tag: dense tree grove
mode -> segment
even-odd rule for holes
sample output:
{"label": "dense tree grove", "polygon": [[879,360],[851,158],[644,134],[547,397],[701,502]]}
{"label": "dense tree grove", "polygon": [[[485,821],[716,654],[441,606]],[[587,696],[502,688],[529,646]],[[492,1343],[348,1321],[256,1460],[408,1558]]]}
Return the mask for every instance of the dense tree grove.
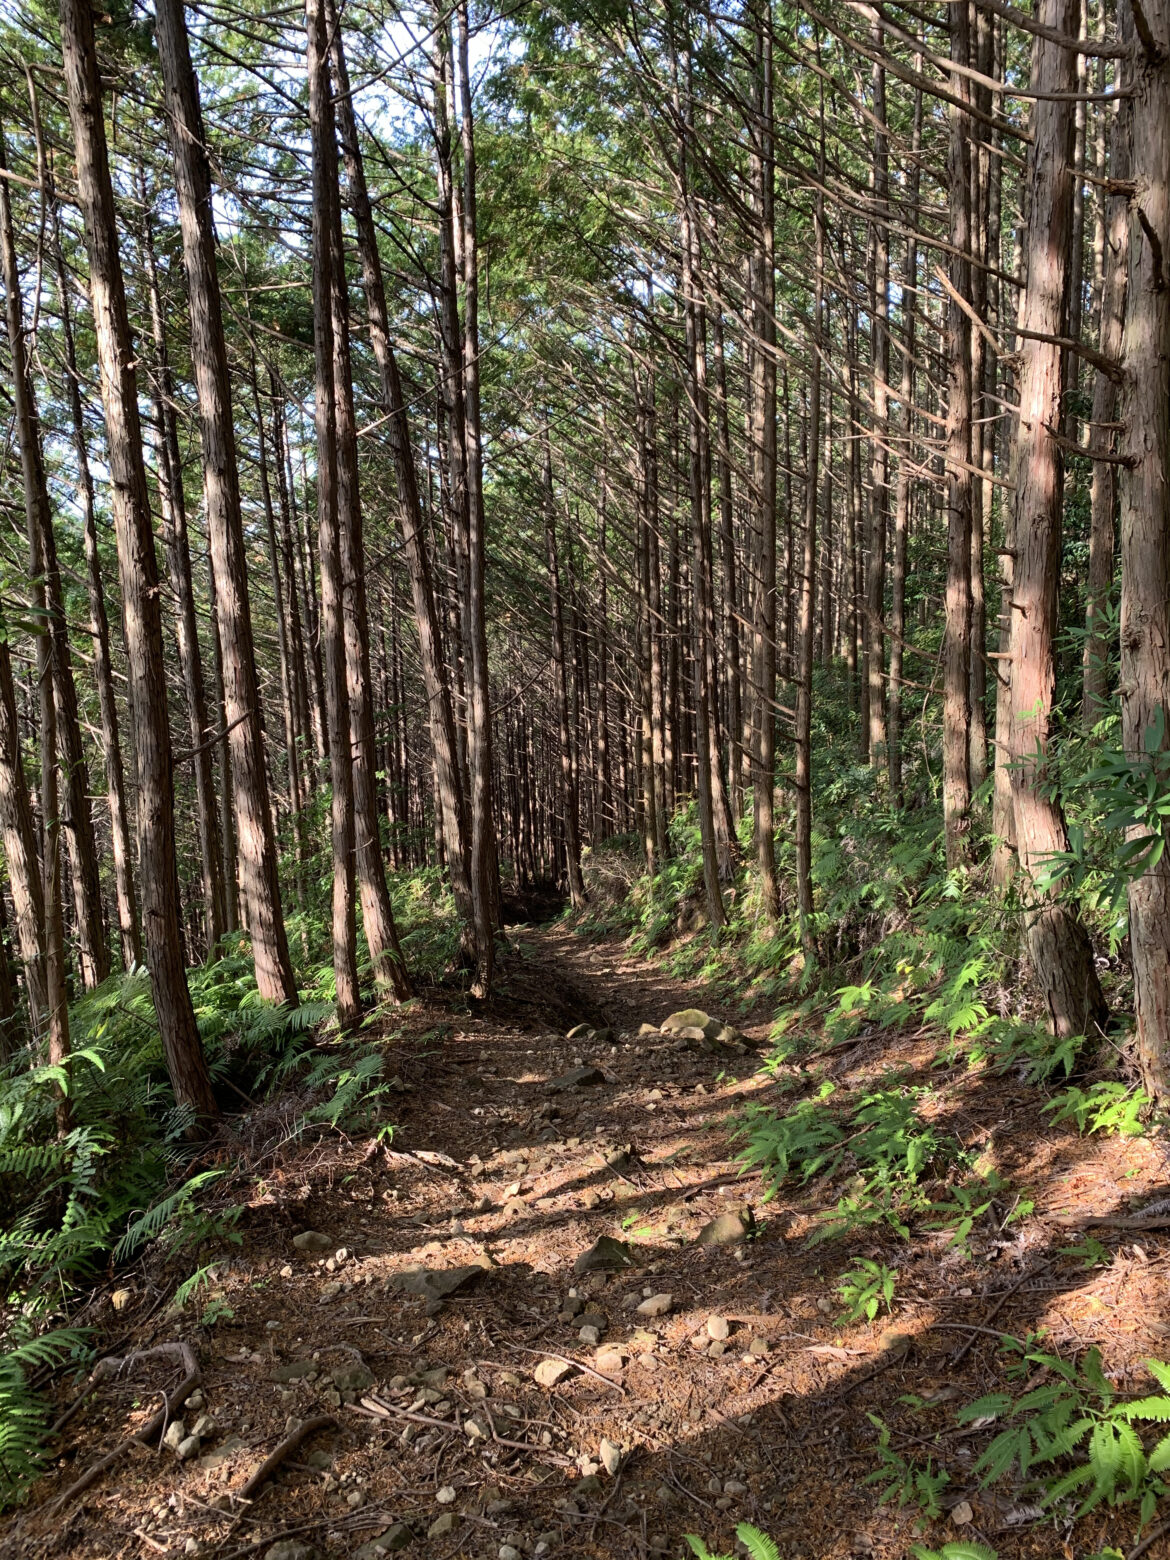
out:
{"label": "dense tree grove", "polygon": [[[1170,12],[1162,0],[803,4],[388,7],[320,0],[297,7],[33,0],[9,11],[0,34],[5,460],[0,718],[5,1040],[69,1056],[71,998],[144,961],[176,1098],[199,1120],[218,1112],[185,974],[243,934],[261,999],[290,1006],[324,960],[341,1026],[357,1024],[370,989],[393,1002],[413,989],[393,896],[408,874],[437,869],[453,904],[471,993],[488,997],[509,900],[542,883],[585,905],[591,856],[633,840],[653,881],[694,842],[696,913],[715,934],[744,909],[790,972],[832,964],[836,930],[819,888],[828,728],[846,733],[869,799],[893,818],[936,817],[951,897],[999,895],[1031,987],[1058,1037],[1079,1036],[1135,1011],[1135,1059],[1151,1097],[1170,1093],[1170,861],[1162,853],[1170,737]],[[1118,957],[1103,991],[1104,936]]]}

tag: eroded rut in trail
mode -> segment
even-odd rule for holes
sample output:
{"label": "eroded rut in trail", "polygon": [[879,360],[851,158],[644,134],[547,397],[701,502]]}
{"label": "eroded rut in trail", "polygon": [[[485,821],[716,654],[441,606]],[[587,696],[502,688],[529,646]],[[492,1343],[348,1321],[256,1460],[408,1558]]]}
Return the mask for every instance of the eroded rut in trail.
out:
{"label": "eroded rut in trail", "polygon": [[[875,1433],[865,1411],[890,1412],[909,1389],[926,1402],[916,1439],[934,1435],[951,1403],[983,1392],[995,1338],[976,1333],[996,1293],[1016,1284],[997,1324],[1019,1333],[1085,1298],[1094,1281],[1082,1271],[1054,1283],[1053,1235],[1041,1224],[1006,1257],[1006,1278],[971,1273],[937,1240],[908,1248],[870,1232],[851,1243],[805,1249],[818,1190],[761,1206],[759,1179],[737,1177],[726,1122],[734,1108],[776,1092],[759,1067],[768,1025],[647,965],[615,940],[591,944],[560,926],[518,930],[491,1015],[458,1016],[436,1002],[419,1002],[391,1044],[393,1142],[326,1138],[292,1151],[257,1186],[241,1225],[245,1239],[181,1316],[168,1315],[146,1271],[118,1278],[118,1315],[106,1297],[94,1310],[119,1355],[181,1338],[196,1351],[201,1381],[161,1446],[132,1443],[184,1372],[174,1360],[140,1360],[104,1380],[60,1435],[61,1457],[0,1540],[12,1555],[98,1557],[164,1554],[304,1560],[314,1555],[473,1557],[680,1555],[687,1531],[730,1549],[735,1521],[748,1519],[773,1535],[787,1560],[905,1556],[911,1523],[861,1482],[873,1470]],[[1160,1160],[1061,1139],[1045,1159],[1036,1208],[1061,1206],[1076,1178],[1105,1186],[1124,1173],[1136,1193],[1155,1178]],[[841,1329],[833,1277],[859,1252],[901,1263],[896,1317]],[[1052,1528],[1017,1533],[1012,1514],[954,1482],[952,1507],[976,1499],[966,1533],[994,1534],[1002,1556],[1054,1555]],[[891,1065],[926,1067],[920,1037],[853,1046],[827,1068],[845,1089]],[[721,1043],[639,1031],[693,1005],[741,1026]],[[963,1097],[961,1112],[973,1140],[1012,1107],[1012,1083]],[[1129,1269],[1128,1303],[1154,1302],[1160,1265]],[[123,1451],[82,1493],[69,1492],[104,1455]],[[577,1022],[612,1034],[566,1041]],[[937,1543],[961,1531],[946,1517],[933,1531]],[[261,1483],[264,1460],[285,1447],[279,1466]],[[956,1366],[956,1346],[969,1336],[978,1345]],[[1104,1517],[1091,1535],[1096,1544],[1112,1534]]]}

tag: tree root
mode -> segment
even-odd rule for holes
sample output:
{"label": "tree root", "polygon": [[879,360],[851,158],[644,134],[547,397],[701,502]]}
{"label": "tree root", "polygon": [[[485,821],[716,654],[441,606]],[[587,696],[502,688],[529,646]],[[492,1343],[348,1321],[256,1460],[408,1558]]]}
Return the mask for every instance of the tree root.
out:
{"label": "tree root", "polygon": [[127,1451],[135,1445],[148,1446],[164,1433],[170,1420],[200,1383],[201,1375],[193,1350],[186,1342],[179,1341],[159,1345],[121,1357],[108,1356],[99,1361],[91,1373],[83,1392],[65,1411],[52,1428],[51,1434],[56,1433],[69,1421],[94,1389],[109,1377],[116,1376],[133,1365],[160,1358],[176,1359],[184,1368],[187,1374],[174,1391],[164,1395],[164,1404],[138,1433],[128,1438],[98,1461],[51,1503],[50,1509],[59,1510],[88,1489]]}
{"label": "tree root", "polygon": [[252,1500],[267,1481],[281,1465],[309,1436],[322,1429],[336,1426],[336,1421],[331,1415],[318,1415],[304,1421],[281,1441],[270,1455],[250,1477],[236,1494],[236,1498],[243,1501]]}

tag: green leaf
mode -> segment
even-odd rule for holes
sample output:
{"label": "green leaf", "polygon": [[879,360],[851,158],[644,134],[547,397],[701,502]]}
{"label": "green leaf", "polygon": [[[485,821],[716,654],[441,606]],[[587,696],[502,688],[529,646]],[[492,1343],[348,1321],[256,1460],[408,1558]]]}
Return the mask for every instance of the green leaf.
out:
{"label": "green leaf", "polygon": [[749,1523],[742,1522],[737,1525],[736,1535],[740,1542],[745,1545],[752,1560],[781,1560],[780,1552],[775,1542]]}

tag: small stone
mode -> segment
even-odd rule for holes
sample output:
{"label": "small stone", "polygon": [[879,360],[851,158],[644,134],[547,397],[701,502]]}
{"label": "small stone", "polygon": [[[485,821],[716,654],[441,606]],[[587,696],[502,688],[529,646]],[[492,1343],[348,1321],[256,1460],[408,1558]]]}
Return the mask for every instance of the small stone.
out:
{"label": "small stone", "polygon": [[950,1515],[952,1523],[958,1526],[963,1526],[972,1522],[974,1515],[973,1508],[967,1500],[963,1500],[952,1508]]}
{"label": "small stone", "polygon": [[603,1235],[586,1251],[580,1254],[574,1262],[573,1271],[578,1276],[593,1272],[616,1271],[633,1266],[634,1255],[629,1245],[612,1237]]}
{"label": "small stone", "polygon": [[522,1560],[522,1556],[521,1551],[511,1544],[505,1543],[499,1547],[498,1554],[498,1560]]}
{"label": "small stone", "polygon": [[602,1486],[599,1478],[592,1472],[578,1480],[574,1487],[574,1494],[580,1497],[595,1495],[601,1492]]}
{"label": "small stone", "polygon": [[437,1502],[441,1505],[450,1505],[457,1499],[457,1493],[455,1488],[449,1485],[445,1485],[438,1490],[436,1497]]}
{"label": "small stone", "polygon": [[600,1342],[600,1332],[595,1326],[585,1325],[580,1328],[578,1334],[579,1341],[583,1344],[590,1347],[594,1347]]}
{"label": "small stone", "polygon": [[341,1282],[333,1281],[323,1285],[320,1291],[317,1303],[324,1304],[334,1300],[341,1292],[342,1288]]}
{"label": "small stone", "polygon": [[200,1415],[193,1426],[191,1434],[199,1440],[207,1439],[215,1435],[217,1428],[216,1420],[210,1415],[205,1413]]}
{"label": "small stone", "polygon": [[603,1438],[600,1443],[599,1454],[602,1465],[610,1476],[615,1476],[621,1464],[622,1454],[620,1447],[607,1438]]}
{"label": "small stone", "polygon": [[[713,1020],[704,1010],[694,1009],[684,1009],[671,1014],[662,1023],[661,1032],[665,1034],[682,1035],[686,1038],[704,1038],[709,1027],[712,1034],[716,1034],[722,1026],[721,1021]],[[698,1030],[698,1036],[684,1035],[687,1030]]]}
{"label": "small stone", "polygon": [[721,1357],[727,1352],[729,1345],[723,1341],[717,1340],[712,1342],[707,1352],[709,1358],[717,1358]]}
{"label": "small stone", "polygon": [[604,1348],[599,1350],[595,1357],[595,1368],[602,1374],[608,1376],[616,1376],[621,1374],[623,1361],[621,1353],[613,1348]]}
{"label": "small stone", "polygon": [[282,1540],[271,1545],[265,1553],[265,1560],[317,1560],[318,1552],[314,1546],[298,1540]]}
{"label": "small stone", "polygon": [[486,1423],[477,1416],[471,1416],[464,1420],[463,1429],[469,1440],[482,1440],[486,1441],[489,1437],[489,1429]]}
{"label": "small stone", "polygon": [[766,1340],[759,1338],[753,1338],[748,1345],[748,1354],[754,1357],[759,1358],[766,1356],[769,1351],[769,1346]]}
{"label": "small stone", "polygon": [[351,1490],[346,1497],[346,1504],[351,1509],[358,1509],[364,1502],[365,1497],[363,1492],[359,1490]]}
{"label": "small stone", "polygon": [[708,1318],[706,1325],[707,1336],[714,1341],[724,1341],[729,1338],[730,1328],[727,1318],[717,1315],[713,1315]]}
{"label": "small stone", "polygon": [[738,1210],[722,1213],[702,1227],[695,1239],[696,1245],[726,1245],[741,1242],[749,1233],[753,1225],[752,1216],[748,1210]]}
{"label": "small stone", "polygon": [[120,1288],[112,1292],[110,1299],[113,1310],[120,1313],[128,1309],[132,1303],[134,1296],[132,1290],[125,1288]]}
{"label": "small stone", "polygon": [[188,1461],[197,1454],[200,1448],[200,1439],[195,1435],[189,1435],[180,1442],[175,1450],[180,1461]]}
{"label": "small stone", "polygon": [[455,1527],[457,1519],[453,1512],[448,1511],[441,1514],[432,1522],[427,1531],[427,1539],[435,1539],[443,1537],[452,1532]]}
{"label": "small stone", "polygon": [[415,1535],[412,1529],[404,1522],[396,1522],[376,1538],[367,1542],[354,1551],[352,1560],[381,1560],[382,1556],[405,1548],[413,1542]]}
{"label": "small stone", "polygon": [[294,1270],[291,1264],[286,1264],[281,1267],[279,1275],[282,1279],[288,1279],[293,1276]]}
{"label": "small stone", "polygon": [[539,1385],[551,1389],[572,1372],[574,1368],[570,1363],[561,1360],[547,1359],[540,1362],[535,1368],[533,1374],[534,1378]]}
{"label": "small stone", "polygon": [[171,1421],[163,1438],[163,1445],[173,1451],[177,1451],[179,1446],[187,1437],[187,1431],[185,1423],[182,1419],[176,1419]]}
{"label": "small stone", "polygon": [[454,1268],[433,1270],[417,1266],[408,1268],[392,1275],[389,1281],[392,1286],[406,1293],[421,1295],[430,1300],[444,1299],[482,1277],[488,1265],[486,1259],[477,1263]]}
{"label": "small stone", "polygon": [[655,1318],[668,1314],[672,1308],[674,1298],[668,1293],[657,1293],[642,1301],[636,1309],[638,1315],[650,1318]]}
{"label": "small stone", "polygon": [[374,1374],[366,1367],[360,1364],[335,1367],[330,1375],[337,1391],[342,1393],[347,1392],[357,1393],[366,1390],[374,1384]]}
{"label": "small stone", "polygon": [[306,1253],[319,1253],[330,1250],[334,1244],[331,1238],[323,1233],[312,1230],[307,1230],[293,1237],[293,1245],[299,1251]]}
{"label": "small stone", "polygon": [[586,1023],[579,1023],[566,1033],[565,1038],[568,1042],[589,1039],[594,1033],[593,1029]]}
{"label": "small stone", "polygon": [[605,1074],[599,1067],[583,1065],[574,1068],[567,1073],[549,1082],[547,1086],[550,1092],[561,1092],[600,1085],[606,1082]]}
{"label": "small stone", "polygon": [[723,1494],[733,1496],[741,1496],[748,1493],[748,1487],[743,1483],[737,1480],[732,1479],[724,1482],[723,1487]]}
{"label": "small stone", "polygon": [[186,1400],[185,1407],[190,1410],[196,1412],[204,1408],[205,1398],[202,1390],[197,1389],[190,1394]]}

